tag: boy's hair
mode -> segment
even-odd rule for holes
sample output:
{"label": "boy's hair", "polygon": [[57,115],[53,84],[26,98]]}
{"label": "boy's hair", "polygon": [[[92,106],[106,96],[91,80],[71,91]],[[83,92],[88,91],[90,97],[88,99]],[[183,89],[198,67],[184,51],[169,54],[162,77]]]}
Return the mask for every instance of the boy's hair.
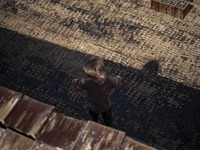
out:
{"label": "boy's hair", "polygon": [[88,76],[91,77],[96,77],[96,78],[100,76],[101,75],[105,75],[106,71],[106,69],[104,65],[103,59],[99,57],[95,56],[96,57],[92,57],[88,62],[87,61],[83,67],[83,69]]}

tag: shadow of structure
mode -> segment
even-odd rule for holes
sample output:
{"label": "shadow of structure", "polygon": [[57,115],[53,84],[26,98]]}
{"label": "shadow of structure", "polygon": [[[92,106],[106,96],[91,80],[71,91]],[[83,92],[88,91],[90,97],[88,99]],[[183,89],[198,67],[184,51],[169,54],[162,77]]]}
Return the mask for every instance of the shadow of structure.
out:
{"label": "shadow of structure", "polygon": [[[114,128],[125,131],[128,136],[147,143],[157,148],[162,147],[173,150],[178,149],[184,150],[189,149],[197,150],[200,146],[200,100],[200,91],[177,82],[157,75],[159,64],[157,61],[153,60],[144,65],[143,69],[139,70],[106,60],[104,61],[107,68],[107,74],[110,76],[120,75],[124,78],[121,86],[115,90],[111,97],[113,113]],[[75,118],[89,120],[89,115],[84,107],[86,100],[83,96],[74,89],[71,83],[72,79],[76,77],[86,77],[82,69],[82,64],[92,56],[86,54],[53,44],[49,42],[32,38],[4,28],[0,28],[0,85],[25,94],[42,102],[55,106],[56,111]]]}

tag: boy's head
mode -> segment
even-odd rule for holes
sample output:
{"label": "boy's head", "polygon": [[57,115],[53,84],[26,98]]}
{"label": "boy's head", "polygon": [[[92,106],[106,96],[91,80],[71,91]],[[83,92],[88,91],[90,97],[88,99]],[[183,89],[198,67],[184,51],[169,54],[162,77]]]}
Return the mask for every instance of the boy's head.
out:
{"label": "boy's head", "polygon": [[83,67],[83,69],[88,76],[91,77],[97,78],[100,77],[104,76],[106,72],[106,67],[105,69],[104,63],[102,58],[98,57],[94,56],[96,57],[92,57],[88,62],[87,61]]}

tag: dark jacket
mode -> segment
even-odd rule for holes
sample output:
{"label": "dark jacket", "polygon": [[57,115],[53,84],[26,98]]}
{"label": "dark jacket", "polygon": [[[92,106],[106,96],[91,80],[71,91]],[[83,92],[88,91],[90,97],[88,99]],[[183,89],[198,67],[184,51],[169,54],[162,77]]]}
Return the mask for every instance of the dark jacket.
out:
{"label": "dark jacket", "polygon": [[82,78],[78,78],[80,79],[73,80],[74,85],[83,93],[87,96],[89,103],[89,108],[93,111],[99,113],[101,113],[106,111],[111,107],[110,96],[111,94],[118,85],[120,85],[121,80],[122,79],[118,77],[115,77],[111,78],[98,78],[94,79],[88,78],[89,79]]}

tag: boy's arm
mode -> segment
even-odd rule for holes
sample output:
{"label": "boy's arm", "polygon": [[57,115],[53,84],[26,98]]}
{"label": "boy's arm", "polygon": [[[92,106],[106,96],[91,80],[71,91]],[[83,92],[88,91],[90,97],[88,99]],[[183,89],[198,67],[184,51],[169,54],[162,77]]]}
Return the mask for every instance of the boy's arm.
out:
{"label": "boy's arm", "polygon": [[76,78],[72,80],[72,82],[74,86],[75,87],[86,96],[87,96],[87,92],[84,87],[85,85],[85,79],[83,78]]}
{"label": "boy's arm", "polygon": [[122,78],[120,76],[116,76],[111,79],[111,80],[113,84],[113,88],[111,89],[112,90],[105,94],[111,94],[116,88],[116,87],[120,85],[121,83]]}

